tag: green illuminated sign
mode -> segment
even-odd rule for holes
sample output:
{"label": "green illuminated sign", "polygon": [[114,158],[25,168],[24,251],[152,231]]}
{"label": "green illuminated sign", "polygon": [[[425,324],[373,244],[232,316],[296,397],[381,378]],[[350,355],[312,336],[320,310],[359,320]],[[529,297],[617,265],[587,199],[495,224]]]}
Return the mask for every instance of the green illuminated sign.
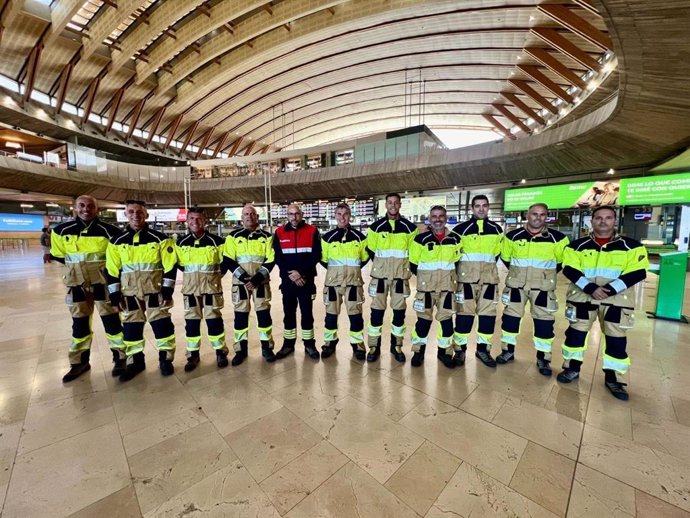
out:
{"label": "green illuminated sign", "polygon": [[617,180],[608,181],[586,182],[581,183],[516,189],[509,189],[505,191],[504,206],[504,211],[523,211],[528,209],[530,205],[540,202],[547,204],[550,209],[582,208],[591,208],[603,205],[617,205],[619,194],[619,184]]}
{"label": "green illuminated sign", "polygon": [[685,203],[690,202],[690,173],[675,174],[646,177],[621,179],[620,205],[656,205],[676,203]]}

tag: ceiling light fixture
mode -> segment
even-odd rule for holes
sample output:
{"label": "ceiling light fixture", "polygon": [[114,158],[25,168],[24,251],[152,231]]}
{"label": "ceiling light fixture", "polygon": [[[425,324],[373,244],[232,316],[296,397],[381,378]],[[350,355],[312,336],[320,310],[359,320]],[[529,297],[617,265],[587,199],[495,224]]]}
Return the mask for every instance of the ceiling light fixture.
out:
{"label": "ceiling light fixture", "polygon": [[521,179],[520,183],[523,184],[527,183],[526,182],[526,179],[522,178],[524,179]]}
{"label": "ceiling light fixture", "polygon": [[7,141],[5,144],[5,146],[6,148],[21,149],[21,144],[16,142]]}
{"label": "ceiling light fixture", "polygon": [[606,174],[609,175],[613,175],[615,172],[616,171],[612,168],[610,168],[607,172]]}
{"label": "ceiling light fixture", "polygon": [[31,204],[20,204],[20,207],[23,208],[32,208],[35,206]]}

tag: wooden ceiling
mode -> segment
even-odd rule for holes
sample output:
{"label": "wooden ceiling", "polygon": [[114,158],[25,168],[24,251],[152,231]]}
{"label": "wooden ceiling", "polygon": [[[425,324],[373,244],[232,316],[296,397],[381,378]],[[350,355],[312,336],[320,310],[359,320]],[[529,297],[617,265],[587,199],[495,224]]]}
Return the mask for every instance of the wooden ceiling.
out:
{"label": "wooden ceiling", "polygon": [[[41,0],[0,0],[0,73],[23,86],[15,96],[21,105],[39,105],[31,96],[35,90],[53,98],[49,116],[74,119],[74,123],[109,140],[136,143],[138,147],[185,158],[212,158],[231,151],[238,155],[265,153],[285,148],[302,148],[425,123],[429,128],[487,129],[513,140],[542,129],[547,122],[539,110],[554,112],[575,106],[587,85],[584,75],[601,76],[604,56],[610,57],[614,49],[606,22],[590,0],[559,1],[517,0],[233,0]],[[79,108],[78,114],[69,115],[68,104]]]}

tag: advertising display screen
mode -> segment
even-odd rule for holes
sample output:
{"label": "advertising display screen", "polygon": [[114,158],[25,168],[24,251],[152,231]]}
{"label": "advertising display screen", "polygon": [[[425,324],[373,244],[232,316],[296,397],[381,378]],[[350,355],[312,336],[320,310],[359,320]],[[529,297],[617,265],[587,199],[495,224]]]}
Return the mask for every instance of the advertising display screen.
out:
{"label": "advertising display screen", "polygon": [[[147,209],[148,215],[147,222],[186,222],[186,209]],[[116,212],[116,218],[117,222],[127,222],[128,220],[123,209],[118,209]]]}
{"label": "advertising display screen", "polygon": [[22,214],[12,214],[0,213],[0,231],[40,231],[44,226],[44,218],[42,215]]}
{"label": "advertising display screen", "polygon": [[685,203],[690,202],[690,173],[678,173],[680,174],[663,175],[650,177],[632,178],[621,179],[621,188],[620,205],[658,205],[676,203]]}
{"label": "advertising display screen", "polygon": [[586,209],[604,205],[619,205],[620,180],[616,180],[606,181],[588,182],[560,185],[554,185],[530,188],[510,189],[505,190],[504,211],[526,211],[533,203],[546,202],[550,209],[582,208]]}

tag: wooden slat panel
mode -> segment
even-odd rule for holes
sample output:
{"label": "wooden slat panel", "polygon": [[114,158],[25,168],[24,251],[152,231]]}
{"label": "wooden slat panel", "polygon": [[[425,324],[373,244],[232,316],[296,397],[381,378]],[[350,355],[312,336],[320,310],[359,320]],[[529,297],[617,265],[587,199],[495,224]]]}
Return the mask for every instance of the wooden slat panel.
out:
{"label": "wooden slat panel", "polygon": [[516,140],[516,136],[514,135],[504,126],[491,115],[487,114],[482,114],[482,116],[498,130],[502,134],[507,138],[511,140]]}
{"label": "wooden slat panel", "polygon": [[566,5],[560,4],[543,4],[538,6],[538,9],[568,29],[605,51],[612,49],[613,46],[610,37],[570,10]]}
{"label": "wooden slat panel", "polygon": [[527,125],[523,123],[521,119],[508,110],[507,106],[494,103],[491,105],[503,115],[516,125],[524,132],[528,134],[531,133],[531,129]]}

